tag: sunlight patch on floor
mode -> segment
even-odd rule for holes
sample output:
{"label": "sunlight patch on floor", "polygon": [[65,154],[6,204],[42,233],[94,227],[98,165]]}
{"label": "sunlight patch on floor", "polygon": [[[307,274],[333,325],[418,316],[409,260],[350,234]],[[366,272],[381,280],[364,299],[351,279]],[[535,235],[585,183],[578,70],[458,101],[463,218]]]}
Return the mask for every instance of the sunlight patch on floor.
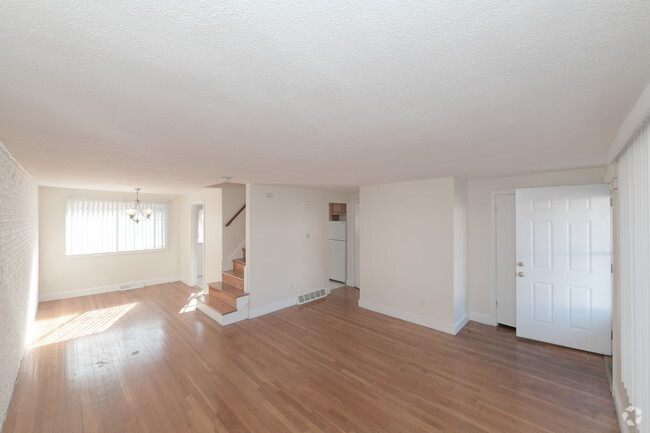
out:
{"label": "sunlight patch on floor", "polygon": [[79,314],[74,314],[58,317],[54,319],[38,320],[35,325],[35,336],[30,347],[38,347],[82,337],[106,331],[137,304],[137,302],[102,309],[94,310]]}
{"label": "sunlight patch on floor", "polygon": [[179,312],[179,314],[183,314],[189,312],[195,311],[196,309],[197,302],[197,298],[203,294],[202,290],[197,292],[195,292],[190,295],[186,304]]}

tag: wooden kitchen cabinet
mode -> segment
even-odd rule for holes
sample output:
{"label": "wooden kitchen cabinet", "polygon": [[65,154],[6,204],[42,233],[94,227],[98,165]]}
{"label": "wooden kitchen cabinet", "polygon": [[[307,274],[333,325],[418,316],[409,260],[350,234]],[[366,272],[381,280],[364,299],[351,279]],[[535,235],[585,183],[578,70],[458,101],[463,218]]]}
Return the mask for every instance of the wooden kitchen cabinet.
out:
{"label": "wooden kitchen cabinet", "polygon": [[330,203],[329,206],[329,216],[330,216],[329,220],[332,221],[338,221],[340,220],[339,216],[345,216],[347,211],[347,205],[344,203]]}

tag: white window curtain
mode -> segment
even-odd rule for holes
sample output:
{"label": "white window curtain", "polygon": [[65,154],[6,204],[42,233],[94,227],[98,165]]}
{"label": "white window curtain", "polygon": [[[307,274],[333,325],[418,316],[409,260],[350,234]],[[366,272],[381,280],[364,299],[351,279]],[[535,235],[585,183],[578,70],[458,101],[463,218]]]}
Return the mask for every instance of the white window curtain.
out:
{"label": "white window curtain", "polygon": [[[619,314],[621,325],[621,377],[632,405],[641,410],[643,416],[641,422],[637,427],[641,433],[650,433],[650,322],[648,318],[650,312],[650,128],[647,119],[618,157],[618,172],[620,212],[619,219],[620,263],[620,305]],[[628,413],[628,419],[634,420],[636,414]]]}
{"label": "white window curtain", "polygon": [[125,210],[132,206],[132,202],[115,200],[68,197],[67,202],[66,227],[66,255],[75,255],[111,253],[134,251],[163,249],[168,247],[168,232],[169,202],[143,202],[143,208],[151,208],[154,212],[150,218],[136,223],[130,219]]}

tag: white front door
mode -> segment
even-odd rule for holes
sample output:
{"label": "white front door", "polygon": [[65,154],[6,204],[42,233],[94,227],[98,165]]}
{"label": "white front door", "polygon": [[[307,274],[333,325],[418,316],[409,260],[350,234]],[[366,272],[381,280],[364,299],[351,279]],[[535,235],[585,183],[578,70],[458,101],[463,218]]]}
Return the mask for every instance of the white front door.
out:
{"label": "white front door", "polygon": [[610,193],[608,185],[590,185],[521,189],[516,190],[516,210],[517,302],[517,336],[603,354],[611,355],[611,310],[612,306]]}
{"label": "white front door", "polygon": [[516,264],[515,247],[515,193],[495,195],[496,219],[496,311],[497,323],[509,326],[516,327],[516,285],[515,268]]}

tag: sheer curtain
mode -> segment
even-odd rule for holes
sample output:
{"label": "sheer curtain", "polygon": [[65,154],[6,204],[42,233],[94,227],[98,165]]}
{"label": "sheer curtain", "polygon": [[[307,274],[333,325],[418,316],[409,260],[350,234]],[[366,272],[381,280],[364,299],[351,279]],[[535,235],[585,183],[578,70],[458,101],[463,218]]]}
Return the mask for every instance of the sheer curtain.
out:
{"label": "sheer curtain", "polygon": [[[648,317],[650,313],[650,142],[649,122],[646,121],[621,153],[618,160],[618,170],[620,213],[619,235],[620,245],[620,300],[621,340],[621,377],[629,397],[631,404],[642,411],[643,418],[638,426],[639,432],[650,433],[650,321]],[[629,413],[629,419],[634,419],[634,414]]]}
{"label": "sheer curtain", "polygon": [[169,202],[143,202],[143,208],[151,208],[154,212],[150,218],[134,223],[125,212],[133,203],[126,201],[68,197],[67,202],[66,227],[66,255],[75,255],[110,253],[133,251],[163,249],[168,247],[168,230]]}

